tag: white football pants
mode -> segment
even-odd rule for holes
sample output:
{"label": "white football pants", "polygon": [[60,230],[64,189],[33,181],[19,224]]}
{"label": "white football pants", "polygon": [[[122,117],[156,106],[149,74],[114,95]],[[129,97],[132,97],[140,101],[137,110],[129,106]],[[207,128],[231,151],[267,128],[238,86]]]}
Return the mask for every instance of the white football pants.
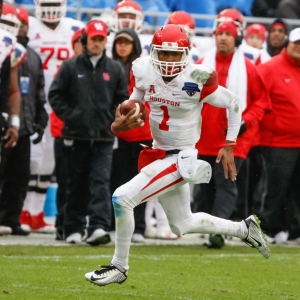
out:
{"label": "white football pants", "polygon": [[115,212],[116,226],[116,238],[115,243],[116,247],[112,263],[116,265],[128,268],[128,258],[131,239],[134,229],[134,221],[133,208],[143,202],[157,197],[166,214],[172,231],[179,236],[189,233],[218,234],[222,234],[241,238],[245,238],[247,234],[246,226],[241,222],[234,222],[209,215],[205,213],[192,213],[190,207],[190,189],[189,185],[181,176],[177,168],[177,155],[169,155],[162,159],[155,161],[141,170],[141,172],[130,181],[118,188],[113,195],[113,203]]}
{"label": "white football pants", "polygon": [[50,178],[53,172],[54,168],[54,147],[53,143],[54,139],[50,132],[50,126],[48,125],[45,129],[44,135],[42,140],[40,143],[36,144],[31,143],[31,147],[30,168],[31,176],[28,191],[24,202],[23,209],[29,211],[33,215],[37,215],[43,211],[46,198],[46,192],[50,182]]}

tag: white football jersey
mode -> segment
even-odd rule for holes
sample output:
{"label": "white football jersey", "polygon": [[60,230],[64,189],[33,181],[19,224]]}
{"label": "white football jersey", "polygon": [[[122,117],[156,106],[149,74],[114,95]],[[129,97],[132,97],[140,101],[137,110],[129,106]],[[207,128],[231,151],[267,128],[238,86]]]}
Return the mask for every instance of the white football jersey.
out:
{"label": "white football jersey", "polygon": [[[200,65],[190,64],[185,71],[177,76],[170,82],[164,82],[161,76],[154,71],[151,67],[149,57],[142,57],[134,61],[132,69],[135,79],[135,87],[145,92],[144,99],[149,103],[151,111],[149,119],[152,133],[154,140],[153,144],[154,148],[169,149],[185,149],[194,148],[196,142],[200,139],[201,123],[201,111],[203,103],[200,99],[203,86],[211,76],[216,76],[214,71],[206,66]],[[212,92],[218,88],[218,83],[216,78],[213,86]]]}
{"label": "white football jersey", "polygon": [[[46,99],[47,97],[50,86],[59,68],[64,60],[71,58],[74,54],[71,41],[73,35],[76,30],[84,27],[84,24],[80,21],[69,18],[62,18],[57,26],[53,31],[39,19],[29,16],[29,29],[28,33],[29,41],[28,46],[32,48],[40,57],[42,61],[45,79],[45,87]],[[46,104],[46,108],[49,113],[50,106]]]}
{"label": "white football jersey", "polygon": [[17,41],[15,37],[5,30],[4,30],[0,28],[0,68],[1,68],[3,63],[6,58],[11,56],[12,53]]}

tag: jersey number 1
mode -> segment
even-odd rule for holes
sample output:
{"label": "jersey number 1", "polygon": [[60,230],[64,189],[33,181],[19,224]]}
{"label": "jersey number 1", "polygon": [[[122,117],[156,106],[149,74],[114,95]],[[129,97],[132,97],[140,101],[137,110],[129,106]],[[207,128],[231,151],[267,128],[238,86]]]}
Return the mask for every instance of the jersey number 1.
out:
{"label": "jersey number 1", "polygon": [[160,130],[169,131],[169,125],[167,125],[168,120],[169,122],[170,117],[168,113],[168,107],[164,105],[160,106],[160,108],[163,112],[163,118],[160,124],[159,123],[159,128]]}

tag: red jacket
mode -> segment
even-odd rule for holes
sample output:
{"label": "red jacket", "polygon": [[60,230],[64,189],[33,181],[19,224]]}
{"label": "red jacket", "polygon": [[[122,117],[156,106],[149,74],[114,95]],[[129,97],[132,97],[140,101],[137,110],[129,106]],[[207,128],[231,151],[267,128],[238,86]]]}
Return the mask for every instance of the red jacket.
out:
{"label": "red jacket", "polygon": [[259,66],[258,69],[264,81],[272,103],[272,111],[265,115],[260,125],[261,141],[261,145],[264,146],[290,148],[300,147],[300,66],[296,61],[286,54],[285,48],[280,54],[274,57],[266,63]]}
{"label": "red jacket", "polygon": [[[145,103],[146,113],[147,115],[144,126],[132,129],[124,132],[118,133],[116,135],[117,137],[122,139],[128,142],[133,142],[148,141],[152,140],[152,138],[149,121],[150,108],[148,104],[149,103]],[[128,86],[129,95],[130,94],[132,93],[135,85],[135,79],[131,70],[130,75],[130,82]]]}
{"label": "red jacket", "polygon": [[[247,109],[242,113],[242,118],[245,122],[247,128],[246,132],[237,138],[237,144],[234,149],[234,156],[245,159],[253,145],[258,144],[258,123],[263,118],[265,111],[269,109],[270,105],[266,90],[261,78],[258,73],[256,67],[245,57],[247,76]],[[202,112],[202,127],[200,141],[195,145],[200,155],[217,156],[220,149],[225,142],[228,123],[226,112],[226,109],[218,108],[205,103]],[[217,52],[216,59],[216,71],[218,74],[219,85],[226,87],[228,72],[233,55],[233,53],[226,56],[225,58]],[[203,59],[201,59],[195,63],[201,63]]]}

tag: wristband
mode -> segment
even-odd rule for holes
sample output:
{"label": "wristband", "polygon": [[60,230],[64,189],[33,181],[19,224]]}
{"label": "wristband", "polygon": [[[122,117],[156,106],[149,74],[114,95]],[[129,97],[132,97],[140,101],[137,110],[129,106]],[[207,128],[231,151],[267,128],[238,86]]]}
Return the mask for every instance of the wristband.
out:
{"label": "wristband", "polygon": [[223,147],[230,146],[235,146],[237,144],[235,143],[227,143],[226,145],[225,143]]}
{"label": "wristband", "polygon": [[20,119],[18,115],[14,114],[12,116],[11,114],[8,118],[8,127],[16,127],[14,128],[19,129],[20,125]]}

